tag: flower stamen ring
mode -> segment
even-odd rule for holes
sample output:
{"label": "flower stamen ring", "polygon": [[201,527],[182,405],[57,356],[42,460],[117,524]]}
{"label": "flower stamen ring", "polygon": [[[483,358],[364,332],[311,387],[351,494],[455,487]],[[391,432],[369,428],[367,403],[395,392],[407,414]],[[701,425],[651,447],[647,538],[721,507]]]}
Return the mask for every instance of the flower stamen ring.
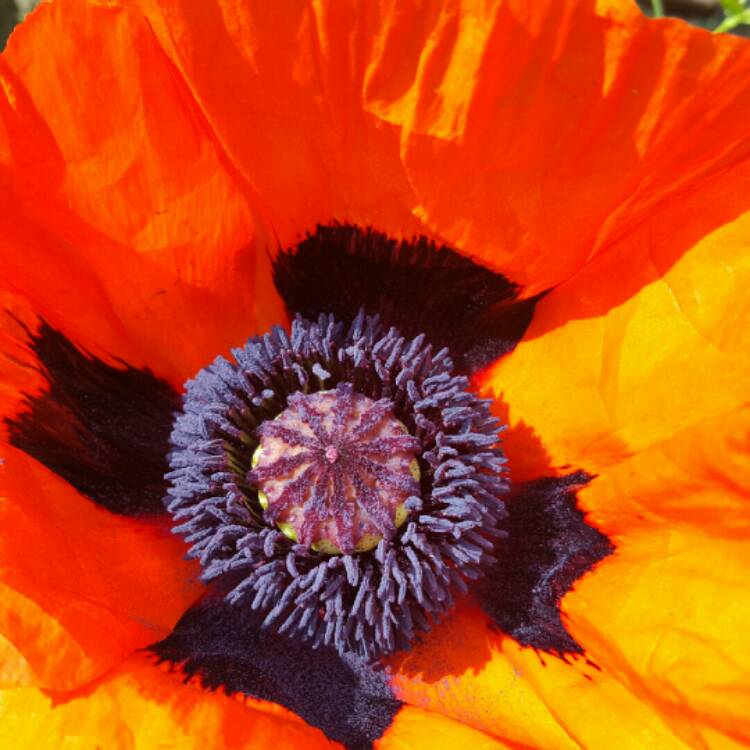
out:
{"label": "flower stamen ring", "polygon": [[189,555],[201,561],[203,579],[223,589],[229,602],[255,611],[265,627],[372,659],[406,646],[452,606],[455,591],[466,592],[467,581],[480,578],[491,563],[505,513],[502,496],[507,490],[497,419],[490,413],[489,404],[468,390],[468,379],[454,374],[448,350],[434,351],[423,335],[407,340],[396,329],[383,330],[377,318],[360,313],[348,328],[327,314],[312,322],[297,317],[289,334],[280,327],[232,352],[235,362],[219,357],[187,384],[183,410],[173,426],[167,506],[176,524],[174,528],[190,544]]}

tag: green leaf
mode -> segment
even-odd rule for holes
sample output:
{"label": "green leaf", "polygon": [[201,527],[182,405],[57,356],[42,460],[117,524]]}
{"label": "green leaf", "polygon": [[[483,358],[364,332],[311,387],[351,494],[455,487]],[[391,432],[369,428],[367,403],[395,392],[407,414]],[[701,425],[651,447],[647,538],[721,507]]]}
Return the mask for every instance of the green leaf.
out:
{"label": "green leaf", "polygon": [[721,33],[729,31],[742,25],[750,25],[750,8],[742,11],[741,12],[727,17],[714,31],[714,33]]}
{"label": "green leaf", "polygon": [[719,0],[721,6],[727,16],[733,16],[742,13],[746,5],[746,0]]}
{"label": "green leaf", "polygon": [[660,18],[664,16],[664,11],[663,0],[651,0],[652,14],[654,18]]}

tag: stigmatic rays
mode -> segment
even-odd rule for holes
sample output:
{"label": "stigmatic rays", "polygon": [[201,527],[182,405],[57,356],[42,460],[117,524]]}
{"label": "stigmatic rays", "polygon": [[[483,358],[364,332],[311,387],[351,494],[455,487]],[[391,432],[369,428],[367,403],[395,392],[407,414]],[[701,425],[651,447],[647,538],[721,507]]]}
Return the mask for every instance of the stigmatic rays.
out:
{"label": "stigmatic rays", "polygon": [[250,478],[257,487],[266,520],[277,525],[288,537],[314,549],[332,554],[360,552],[372,549],[382,538],[391,539],[397,529],[408,517],[408,507],[419,507],[419,471],[415,456],[421,445],[392,414],[393,404],[387,399],[375,401],[354,392],[350,383],[340,382],[334,390],[309,394],[295,393],[288,398],[289,407],[274,420],[263,423],[259,429],[260,440]]}

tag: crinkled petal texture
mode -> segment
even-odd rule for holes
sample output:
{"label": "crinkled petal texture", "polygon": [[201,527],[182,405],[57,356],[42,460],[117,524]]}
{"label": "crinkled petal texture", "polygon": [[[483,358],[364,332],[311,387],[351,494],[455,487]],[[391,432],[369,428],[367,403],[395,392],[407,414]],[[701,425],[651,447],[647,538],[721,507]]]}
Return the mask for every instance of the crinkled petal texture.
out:
{"label": "crinkled petal texture", "polygon": [[22,452],[4,443],[0,448],[3,460],[0,466],[0,526],[4,529],[0,543],[0,634],[19,654],[19,680],[56,690],[70,689],[85,684],[112,667],[132,652],[166,636],[187,607],[200,594],[193,567],[182,560],[183,548],[164,525],[118,517],[97,508],[54,474]]}
{"label": "crinkled petal texture", "polygon": [[[487,731],[495,731],[511,742],[542,748],[745,748],[750,743],[750,380],[747,371],[747,347],[738,340],[747,335],[750,318],[742,292],[743,267],[750,249],[750,232],[741,231],[742,220],[721,230],[734,235],[735,243],[698,242],[660,279],[603,313],[544,330],[545,314],[562,309],[568,294],[572,310],[576,300],[573,289],[587,300],[585,289],[597,290],[624,275],[612,269],[584,274],[554,292],[539,306],[539,317],[511,357],[484,374],[484,386],[502,399],[502,410],[511,416],[506,441],[510,457],[526,450],[535,455],[523,468],[533,476],[533,471],[564,472],[571,463],[597,475],[578,497],[589,520],[613,540],[615,553],[600,563],[562,601],[563,621],[586,655],[562,659],[521,648],[489,628],[481,613],[463,608],[433,633],[425,644],[394,664],[397,696]],[[626,422],[636,413],[644,415],[644,434],[634,421],[630,432],[612,433],[597,421],[604,398],[612,398],[612,414]],[[703,266],[705,272],[691,277],[690,296],[681,307],[677,295],[662,295],[670,283],[686,292],[685,273]],[[601,428],[602,443],[587,438],[586,427],[595,424]],[[568,328],[588,326],[586,337],[570,338]],[[574,385],[580,376],[588,383],[586,395]],[[736,272],[741,288],[735,288],[729,268]],[[704,380],[693,379],[692,362]],[[713,246],[713,266],[704,253]],[[632,389],[630,376],[644,379]],[[619,334],[608,340],[611,324]]]}
{"label": "crinkled petal texture", "polygon": [[648,704],[632,689],[592,661],[581,658],[566,660],[534,652],[491,630],[481,612],[464,605],[432,633],[428,641],[397,661],[394,682],[397,695],[412,704],[425,707],[503,738],[514,747],[566,749],[610,747],[637,750],[646,747],[686,750],[692,746],[675,735],[666,722],[659,708]]}
{"label": "crinkled petal texture", "polygon": [[[102,679],[83,690],[71,693],[47,693],[31,686],[0,691],[0,743],[21,750],[57,750],[61,747],[100,748],[123,750],[130,748],[201,748],[207,750],[334,750],[342,746],[327,739],[321,731],[308,726],[292,713],[274,704],[254,699],[239,700],[221,693],[207,694],[197,683],[183,684],[177,675],[167,673],[141,657],[132,657]],[[506,750],[513,747],[461,723],[419,708],[403,707],[376,746],[378,750],[422,750],[426,736],[434,750]]]}
{"label": "crinkled petal texture", "polygon": [[[283,2],[160,0],[97,2],[61,0],[39,8],[15,34],[0,61],[0,210],[0,287],[3,305],[33,329],[38,315],[98,355],[147,366],[177,386],[213,357],[284,317],[270,280],[270,253],[323,222],[348,221],[399,236],[421,233],[447,242],[519,283],[527,296],[556,286],[539,304],[533,324],[513,354],[485,372],[481,383],[509,418],[508,454],[526,479],[572,467],[597,475],[579,500],[618,548],[562,602],[566,623],[587,654],[567,660],[535,653],[492,631],[481,613],[467,603],[412,652],[393,661],[393,688],[406,703],[377,747],[496,748],[732,748],[750,743],[748,679],[748,466],[750,209],[750,48],[742,40],[711,36],[677,22],[648,23],[630,2],[579,0],[468,2]],[[4,744],[59,747],[65,735],[85,746],[327,747],[325,737],[280,708],[206,693],[147,662],[126,655],[164,635],[197,594],[180,549],[159,525],[114,518],[21,452],[3,445],[0,472],[0,585],[0,677]],[[16,322],[1,325],[0,409],[16,412],[22,390],[40,387]]]}
{"label": "crinkled petal texture", "polygon": [[[216,354],[281,317],[280,306],[271,290],[267,252],[268,231],[243,180],[235,175],[171,61],[164,54],[142,14],[114,5],[71,0],[41,6],[29,21],[17,28],[0,62],[0,199],[5,219],[0,243],[0,284],[25,297],[37,313],[91,351],[119,356],[136,366],[147,364],[178,386]],[[164,331],[168,330],[180,346],[165,346]]]}
{"label": "crinkled petal texture", "polygon": [[[147,362],[175,382],[254,330],[283,317],[269,281],[268,252],[333,219],[372,226],[397,236],[421,232],[446,241],[509,276],[529,296],[566,280],[593,258],[616,253],[651,216],[682,209],[704,235],[742,213],[747,191],[736,189],[720,200],[721,187],[738,180],[750,151],[745,127],[750,50],[744,40],[708,35],[679,22],[649,23],[628,0],[571,0],[470,2],[258,3],[247,0],[123,0],[111,3],[61,0],[42,7],[13,36],[2,62],[2,196],[15,218],[2,238],[4,276],[54,322],[64,323],[81,342],[141,364]],[[659,272],[675,261],[687,245],[671,242]],[[180,337],[179,355],[160,338],[164,327]],[[67,291],[72,283],[86,301],[85,310]],[[700,219],[684,207],[700,200]]]}
{"label": "crinkled petal texture", "polygon": [[61,747],[102,748],[121,750],[129,748],[204,748],[208,750],[273,749],[288,750],[322,750],[336,747],[335,743],[328,742],[319,730],[312,729],[292,714],[279,707],[259,701],[248,701],[246,705],[222,694],[206,695],[199,687],[185,684],[141,657],[132,657],[101,680],[76,693],[47,693],[32,687],[22,687],[0,692],[0,740],[3,746],[27,750],[38,748],[56,750]]}
{"label": "crinkled petal texture", "polygon": [[531,295],[561,282],[663,203],[678,200],[750,155],[745,128],[750,50],[742,40],[712,37],[680,23],[650,23],[630,1],[523,0],[403,2],[399,1],[254,3],[247,0],[137,0],[147,13],[161,44],[182,72],[224,152],[261,197],[279,237],[286,241],[331,216],[398,234],[421,230],[438,236],[507,275]]}
{"label": "crinkled petal texture", "polygon": [[659,207],[574,277],[554,290],[538,305],[534,321],[512,356],[483,373],[483,385],[500,400],[511,424],[509,455],[537,443],[537,462],[556,472],[572,465],[597,476],[579,497],[591,521],[612,539],[617,549],[562,602],[569,629],[603,673],[591,673],[591,681],[614,680],[657,713],[670,732],[688,747],[739,747],[750,743],[750,673],[745,655],[750,647],[750,608],[748,604],[750,513],[750,465],[747,448],[750,431],[750,311],[746,291],[750,278],[750,215],[744,202],[750,186],[750,162],[740,159],[698,191]]}

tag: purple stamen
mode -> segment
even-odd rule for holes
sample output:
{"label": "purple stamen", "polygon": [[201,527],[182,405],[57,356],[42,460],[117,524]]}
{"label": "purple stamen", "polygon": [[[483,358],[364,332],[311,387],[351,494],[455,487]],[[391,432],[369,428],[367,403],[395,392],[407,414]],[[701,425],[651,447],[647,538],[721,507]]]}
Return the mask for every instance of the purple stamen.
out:
{"label": "purple stamen", "polygon": [[[361,312],[348,328],[326,314],[313,322],[296,318],[289,333],[277,328],[233,351],[234,361],[219,358],[187,383],[183,411],[174,422],[167,503],[176,531],[190,544],[189,556],[200,561],[203,579],[229,591],[227,602],[255,613],[260,624],[310,642],[370,660],[406,646],[453,605],[453,593],[483,575],[498,553],[505,513],[501,497],[507,490],[503,454],[498,444],[499,425],[486,403],[471,392],[467,378],[455,374],[448,351],[434,352],[423,335],[410,340]],[[381,539],[373,551],[356,550],[362,535]],[[297,541],[288,538],[275,524],[296,522]],[[343,553],[316,551],[315,542],[326,538]],[[395,506],[410,514],[401,529],[396,529]],[[322,392],[330,395],[327,409],[315,400]],[[416,457],[421,470],[419,481],[410,474]],[[266,486],[267,509],[255,489]]]}

